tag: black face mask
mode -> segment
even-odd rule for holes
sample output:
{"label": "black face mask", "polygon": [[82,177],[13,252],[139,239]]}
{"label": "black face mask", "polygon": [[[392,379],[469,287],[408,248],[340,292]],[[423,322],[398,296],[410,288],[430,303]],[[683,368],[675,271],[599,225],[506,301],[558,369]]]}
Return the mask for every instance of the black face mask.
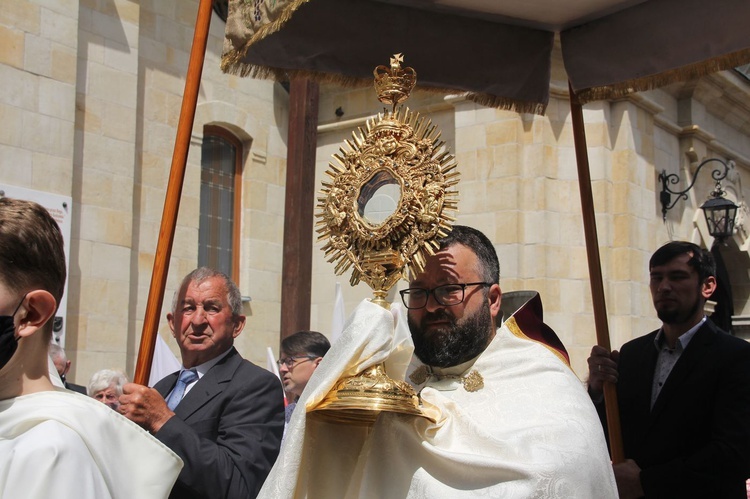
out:
{"label": "black face mask", "polygon": [[27,295],[24,295],[12,315],[8,316],[0,316],[0,370],[4,367],[16,351],[18,344],[18,340],[15,335],[14,317]]}

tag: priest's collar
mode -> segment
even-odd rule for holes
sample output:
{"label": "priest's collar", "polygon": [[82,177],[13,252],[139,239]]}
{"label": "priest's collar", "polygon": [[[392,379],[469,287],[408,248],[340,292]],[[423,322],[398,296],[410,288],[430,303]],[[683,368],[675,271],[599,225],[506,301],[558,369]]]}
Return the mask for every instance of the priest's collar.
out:
{"label": "priest's collar", "polygon": [[472,369],[477,360],[483,352],[466,362],[453,366],[442,368],[429,366],[424,364],[417,368],[409,377],[412,382],[416,385],[420,385],[424,384],[440,391],[452,391],[462,387],[467,391],[472,392],[480,390],[484,385],[484,381],[482,376],[477,369]]}

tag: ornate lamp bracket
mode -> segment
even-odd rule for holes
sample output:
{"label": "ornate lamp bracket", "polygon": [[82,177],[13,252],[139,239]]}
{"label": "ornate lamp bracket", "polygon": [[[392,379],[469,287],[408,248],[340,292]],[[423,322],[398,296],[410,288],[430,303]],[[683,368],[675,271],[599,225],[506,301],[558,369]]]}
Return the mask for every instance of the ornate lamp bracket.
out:
{"label": "ornate lamp bracket", "polygon": [[[714,189],[710,194],[710,198],[701,205],[705,218],[709,234],[720,242],[734,233],[736,215],[738,206],[731,201],[725,198],[726,194],[720,182],[727,177],[730,171],[734,171],[735,165],[732,160],[724,161],[717,158],[710,158],[701,162],[696,169],[692,182],[684,191],[674,191],[669,188],[669,184],[677,184],[680,180],[677,174],[667,174],[665,170],[660,173],[659,179],[662,183],[662,190],[660,194],[662,209],[663,220],[666,221],[666,212],[673,207],[680,198],[687,200],[687,194],[693,186],[702,167],[711,162],[718,162],[723,167],[723,171],[718,167],[712,171],[712,177],[716,183]],[[673,194],[677,196],[674,200],[670,199]]]}
{"label": "ornate lamp bracket", "polygon": [[[715,190],[710,194],[715,197],[724,196],[725,193],[722,188],[720,182],[726,178],[730,170],[736,168],[733,160],[724,161],[718,158],[708,158],[700,163],[696,170],[692,181],[687,188],[681,191],[674,191],[668,186],[680,183],[680,177],[676,174],[667,174],[666,170],[662,170],[658,177],[662,184],[662,189],[660,194],[660,198],[662,209],[663,220],[666,221],[666,217],[667,211],[674,207],[677,202],[681,199],[688,200],[687,194],[695,184],[698,174],[703,167],[709,163],[714,162],[718,162],[723,168],[723,170],[718,167],[713,170],[711,174],[716,183]],[[673,200],[672,195],[676,196]]]}

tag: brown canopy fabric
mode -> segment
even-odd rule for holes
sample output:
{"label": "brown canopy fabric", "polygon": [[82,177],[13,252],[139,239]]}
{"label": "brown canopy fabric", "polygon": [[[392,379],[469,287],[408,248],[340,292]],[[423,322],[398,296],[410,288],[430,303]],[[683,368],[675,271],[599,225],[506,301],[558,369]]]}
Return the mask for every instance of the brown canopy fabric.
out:
{"label": "brown canopy fabric", "polygon": [[582,101],[587,101],[613,98],[632,92],[654,88],[677,81],[692,79],[745,64],[750,60],[750,31],[740,28],[750,16],[750,2],[743,0],[651,0],[620,12],[562,32],[561,37],[565,67],[572,85]]}
{"label": "brown canopy fabric", "polygon": [[418,69],[420,88],[464,93],[481,104],[542,114],[549,99],[550,61],[555,35],[559,33],[564,62],[572,86],[582,102],[614,97],[750,62],[750,34],[745,25],[750,16],[750,3],[745,0],[579,0],[573,3],[556,0],[528,0],[519,3],[490,0],[398,0],[289,0],[261,1],[230,0],[222,65],[223,72],[282,80],[300,77],[349,85],[371,85],[372,69],[393,53],[405,53],[407,65]]}

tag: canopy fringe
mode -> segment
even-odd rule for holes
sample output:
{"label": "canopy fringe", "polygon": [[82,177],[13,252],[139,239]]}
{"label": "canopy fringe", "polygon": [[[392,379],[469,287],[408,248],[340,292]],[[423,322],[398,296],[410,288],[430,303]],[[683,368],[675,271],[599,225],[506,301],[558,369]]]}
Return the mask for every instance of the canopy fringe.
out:
{"label": "canopy fringe", "polygon": [[[226,73],[246,77],[278,81],[290,81],[294,79],[307,79],[321,83],[327,83],[352,88],[360,88],[372,85],[373,83],[371,78],[366,79],[334,74],[302,70],[289,70],[280,68],[242,63],[229,64],[224,69],[224,60],[222,60],[222,68]],[[511,99],[494,95],[469,92],[464,92],[463,95],[470,100],[484,106],[524,113],[543,115],[546,109],[546,103],[538,103]],[[417,90],[437,94],[461,94],[459,90],[418,85]]]}
{"label": "canopy fringe", "polygon": [[[226,73],[250,78],[272,80],[282,82],[294,79],[306,79],[320,83],[327,83],[349,88],[361,88],[373,85],[373,78],[361,78],[336,74],[305,70],[287,69],[243,63],[239,63],[228,67]],[[417,84],[416,88],[421,91],[438,94],[456,94],[461,92],[455,89],[441,88],[426,86]]]}
{"label": "canopy fringe", "polygon": [[[293,0],[281,11],[276,19],[272,21],[262,25],[245,41],[241,47],[229,49],[222,55],[221,68],[224,73],[239,74],[233,70],[233,66],[240,64],[245,57],[250,47],[254,44],[270,35],[279,31],[291,18],[294,13],[304,4],[311,0]],[[242,10],[242,7],[249,8],[253,7],[252,3],[241,0],[235,0],[229,8],[229,19],[239,15],[241,20],[253,18],[243,13],[235,14],[236,9]]]}
{"label": "canopy fringe", "polygon": [[720,71],[729,69],[750,63],[750,49],[745,49],[715,58],[650,76],[630,80],[617,84],[597,87],[593,87],[576,92],[576,96],[582,104],[595,101],[621,98],[636,92],[651,90],[676,82],[696,79]]}
{"label": "canopy fringe", "polygon": [[541,103],[517,100],[489,94],[473,93],[467,93],[466,97],[470,100],[484,106],[500,109],[514,111],[518,113],[523,113],[540,115],[544,115],[548,103]]}

